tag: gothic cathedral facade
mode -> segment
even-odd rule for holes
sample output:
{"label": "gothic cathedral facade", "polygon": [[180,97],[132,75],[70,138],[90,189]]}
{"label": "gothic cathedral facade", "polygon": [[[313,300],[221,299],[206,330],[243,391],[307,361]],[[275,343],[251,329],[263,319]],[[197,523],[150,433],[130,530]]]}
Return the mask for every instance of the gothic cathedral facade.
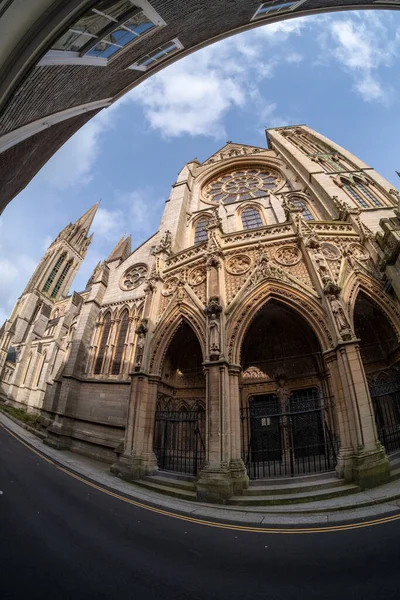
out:
{"label": "gothic cathedral facade", "polygon": [[248,487],[249,480],[296,476],[328,471],[365,489],[388,479],[390,471],[389,455],[400,449],[400,235],[399,193],[371,168],[349,152],[304,125],[267,129],[268,148],[229,143],[203,163],[193,160],[183,167],[166,203],[158,232],[132,252],[130,237],[123,237],[107,259],[97,265],[84,291],[68,295],[68,289],[90,243],[89,230],[98,205],[66,227],[48,249],[0,333],[0,394],[4,403],[40,414],[39,423],[47,444],[107,461],[116,475],[138,481],[155,473],[174,473],[193,481],[198,500],[225,502]]}

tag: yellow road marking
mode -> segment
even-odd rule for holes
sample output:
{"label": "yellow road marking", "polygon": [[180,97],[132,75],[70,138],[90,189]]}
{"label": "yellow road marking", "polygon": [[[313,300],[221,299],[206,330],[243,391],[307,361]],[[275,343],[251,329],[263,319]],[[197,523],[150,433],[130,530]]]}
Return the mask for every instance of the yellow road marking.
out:
{"label": "yellow road marking", "polygon": [[9,430],[4,424],[0,423],[1,427],[23,445],[41,458],[69,476],[99,491],[124,502],[145,510],[187,522],[205,526],[249,533],[288,534],[302,534],[329,533],[357,529],[389,523],[400,519],[400,514],[390,516],[365,522],[314,528],[266,528],[220,523],[182,515],[151,506],[128,498],[120,495],[77,475],[68,469],[61,466],[35,449],[29,444],[23,441],[20,437]]}

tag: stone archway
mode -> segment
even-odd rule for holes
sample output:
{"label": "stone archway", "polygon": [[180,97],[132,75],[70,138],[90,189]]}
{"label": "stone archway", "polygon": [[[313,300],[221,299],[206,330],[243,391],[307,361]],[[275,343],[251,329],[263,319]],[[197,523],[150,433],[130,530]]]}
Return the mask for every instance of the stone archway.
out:
{"label": "stone archway", "polygon": [[388,453],[400,449],[400,346],[395,332],[389,319],[380,306],[376,303],[364,292],[360,291],[357,297],[354,308],[354,326],[355,332],[360,341],[360,351],[363,364],[373,405],[378,435],[379,439]]}
{"label": "stone archway", "polygon": [[186,321],[182,321],[176,330],[170,342],[161,366],[161,377],[158,385],[153,446],[159,470],[196,475],[203,465],[205,458],[205,406],[206,384],[203,369],[203,355],[199,341],[192,328]]}
{"label": "stone archway", "polygon": [[335,466],[338,448],[332,395],[329,387],[326,368],[320,344],[315,333],[302,316],[292,309],[276,300],[270,300],[255,316],[248,327],[243,339],[241,351],[241,361],[242,371],[240,384],[242,436],[242,455],[250,477],[254,479],[267,477],[290,476],[333,470]]}

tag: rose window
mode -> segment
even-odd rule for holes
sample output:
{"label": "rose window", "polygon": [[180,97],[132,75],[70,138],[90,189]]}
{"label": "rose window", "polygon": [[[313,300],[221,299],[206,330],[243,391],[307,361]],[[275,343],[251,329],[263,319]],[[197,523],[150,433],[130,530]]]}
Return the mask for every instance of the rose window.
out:
{"label": "rose window", "polygon": [[238,170],[232,172],[221,176],[207,185],[205,189],[206,199],[216,202],[222,201],[228,203],[259,198],[265,196],[272,190],[276,189],[281,180],[280,175],[275,171],[258,168],[251,168]]}
{"label": "rose window", "polygon": [[120,284],[121,289],[126,290],[130,290],[136,288],[143,283],[147,274],[148,269],[146,265],[141,264],[137,264],[128,269],[123,275],[121,279]]}

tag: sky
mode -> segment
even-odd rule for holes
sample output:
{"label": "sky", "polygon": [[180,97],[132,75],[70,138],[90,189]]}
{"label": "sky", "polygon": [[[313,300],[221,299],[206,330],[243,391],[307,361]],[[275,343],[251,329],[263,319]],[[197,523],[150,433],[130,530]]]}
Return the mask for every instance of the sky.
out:
{"label": "sky", "polygon": [[134,249],[156,231],[171,187],[185,163],[194,158],[204,161],[228,141],[265,147],[265,128],[296,124],[306,124],[357,155],[397,187],[400,182],[394,170],[400,170],[400,113],[398,100],[400,93],[400,11],[373,10],[309,16],[272,24],[233,36],[199,51],[166,68],[130,92],[111,107],[101,112],[67,142],[8,206],[0,217],[0,324],[8,317],[17,299],[47,247],[65,225],[75,220],[94,203],[102,200],[92,227],[94,239],[71,289],[83,290],[97,262],[106,258],[123,234],[130,232]]}

